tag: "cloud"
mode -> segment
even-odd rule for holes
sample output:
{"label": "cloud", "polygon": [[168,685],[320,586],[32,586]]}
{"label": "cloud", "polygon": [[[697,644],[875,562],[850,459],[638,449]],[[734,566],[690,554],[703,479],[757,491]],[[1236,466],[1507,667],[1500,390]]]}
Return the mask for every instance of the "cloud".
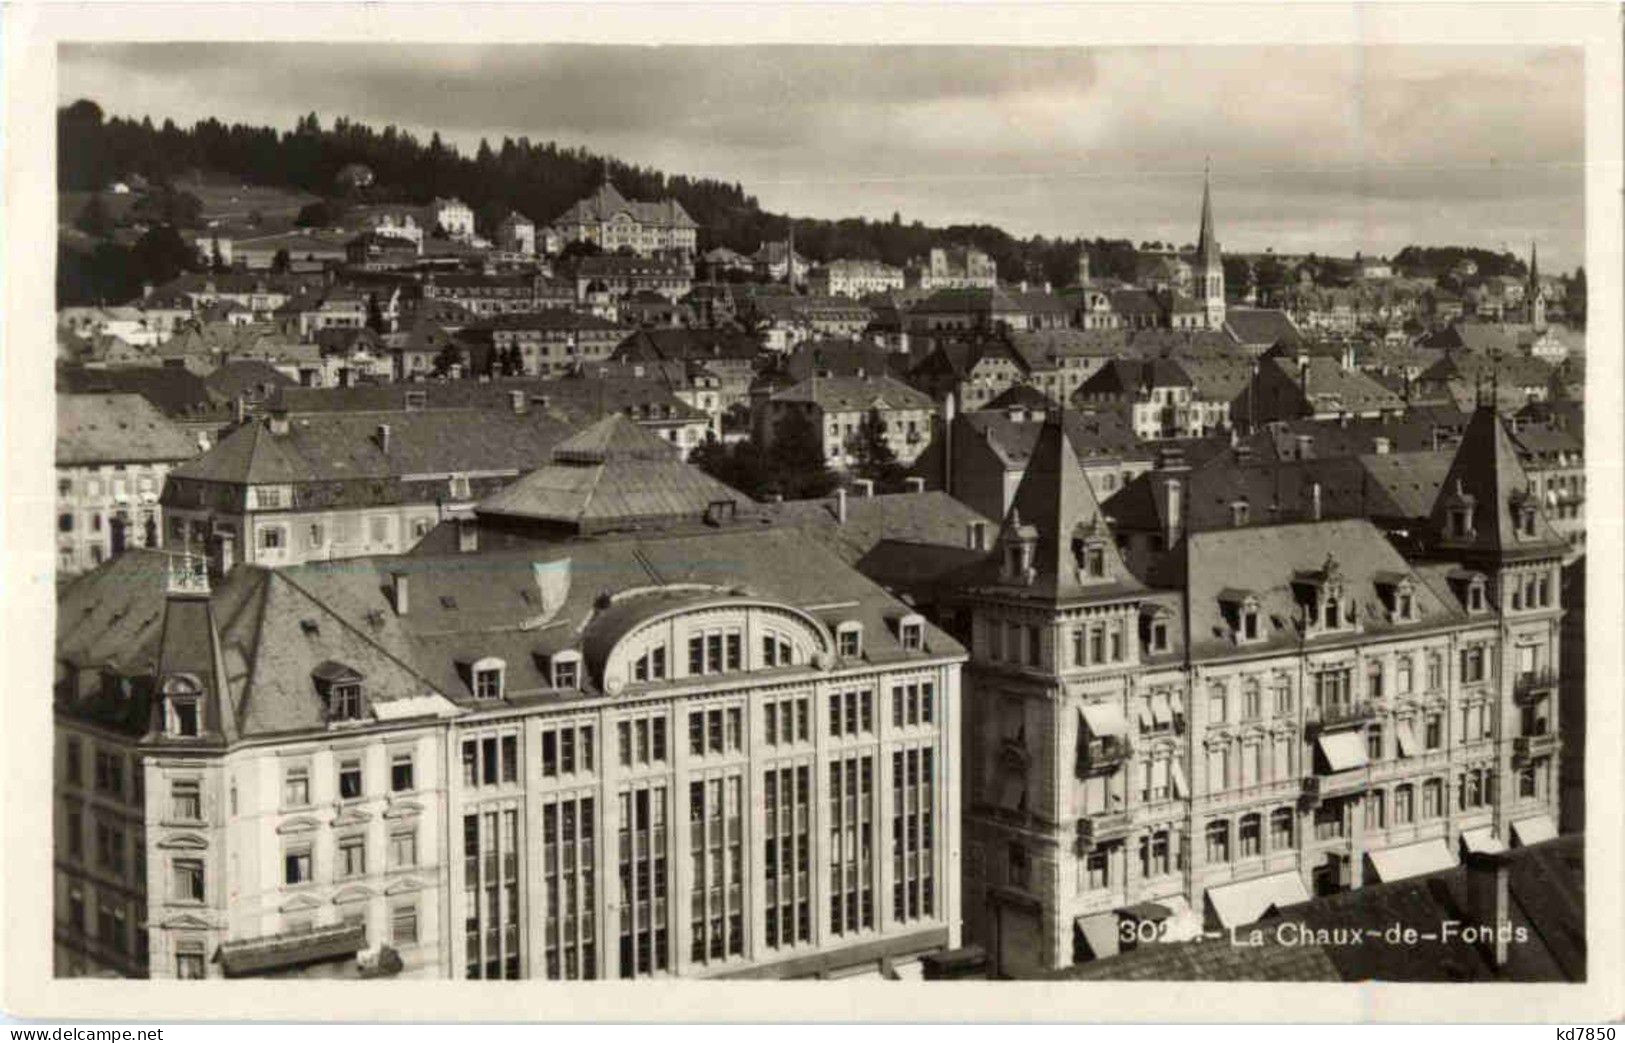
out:
{"label": "cloud", "polygon": [[989,221],[1021,234],[1112,234],[1161,239],[1192,223],[1203,159],[1212,157],[1226,243],[1266,245],[1265,237],[1324,238],[1318,249],[1335,251],[1349,235],[1380,237],[1393,250],[1408,240],[1498,242],[1534,230],[1554,265],[1578,262],[1583,238],[1583,65],[1579,51],[1545,47],[1127,47],[1093,48],[744,46],[734,47],[179,44],[63,46],[60,65],[62,98],[92,95],[114,114],[288,124],[307,111],[440,133],[465,148],[506,135],[581,145],[668,170],[740,181],[771,208],[818,216],[902,214],[935,223]]}

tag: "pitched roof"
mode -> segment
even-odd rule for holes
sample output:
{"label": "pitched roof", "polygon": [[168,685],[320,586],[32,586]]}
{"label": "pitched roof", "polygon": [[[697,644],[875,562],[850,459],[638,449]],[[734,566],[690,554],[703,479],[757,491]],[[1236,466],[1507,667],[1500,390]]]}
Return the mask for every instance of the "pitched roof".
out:
{"label": "pitched roof", "polygon": [[606,179],[596,191],[573,204],[555,220],[554,224],[583,223],[594,223],[607,220],[624,211],[642,224],[674,228],[696,228],[697,224],[677,200],[670,198],[654,202],[630,200],[617,190],[611,182]]}
{"label": "pitched roof", "polygon": [[82,367],[60,366],[57,370],[57,386],[60,391],[77,394],[114,392],[140,394],[172,420],[211,419],[227,419],[231,413],[223,399],[211,392],[203,378],[181,366],[132,365],[91,369]]}
{"label": "pitched roof", "polygon": [[872,408],[899,409],[933,409],[935,404],[928,395],[889,376],[844,376],[810,377],[772,396],[772,402],[813,402],[826,410],[866,410]]}
{"label": "pitched roof", "polygon": [[1082,399],[1095,394],[1127,396],[1137,395],[1144,390],[1162,387],[1191,387],[1191,381],[1179,362],[1165,358],[1155,358],[1143,360],[1118,358],[1107,361],[1080,386],[1074,397]]}
{"label": "pitched roof", "polygon": [[679,328],[675,329],[640,330],[631,334],[614,349],[613,358],[632,360],[710,360],[753,361],[761,352],[761,345],[752,337],[740,331],[725,329]]}
{"label": "pitched roof", "polygon": [[112,463],[135,463],[184,460],[199,454],[197,440],[162,414],[138,393],[119,394],[58,394],[56,405],[56,462],[58,466]]}
{"label": "pitched roof", "polygon": [[553,461],[477,505],[477,515],[527,519],[569,527],[576,532],[595,532],[674,519],[701,519],[719,502],[732,503],[735,509],[750,502],[743,495],[680,459],[671,445],[624,416],[614,414],[563,441],[553,449]]}
{"label": "pitched roof", "polygon": [[[1430,526],[1439,550],[1468,559],[1488,558],[1501,560],[1559,555],[1566,550],[1566,542],[1553,530],[1537,498],[1530,494],[1528,477],[1520,461],[1517,446],[1502,417],[1488,406],[1477,408],[1463,435],[1430,517]],[[1470,499],[1473,531],[1466,537],[1448,535],[1447,512]],[[1534,508],[1535,530],[1526,536],[1519,527],[1513,511],[1525,501]]]}
{"label": "pitched roof", "polygon": [[[996,543],[999,550],[967,570],[965,579],[974,585],[996,586],[1021,596],[1048,600],[1079,599],[1141,589],[1141,583],[1127,570],[1061,419],[1052,413],[1042,426]],[[1098,539],[1106,562],[1105,582],[1081,579],[1074,543],[1080,538]],[[1034,539],[1030,578],[1009,578],[1001,556],[1009,543]]]}
{"label": "pitched roof", "polygon": [[1269,308],[1248,308],[1231,306],[1226,308],[1224,330],[1240,344],[1272,346],[1279,343],[1296,344],[1304,338],[1285,310]]}

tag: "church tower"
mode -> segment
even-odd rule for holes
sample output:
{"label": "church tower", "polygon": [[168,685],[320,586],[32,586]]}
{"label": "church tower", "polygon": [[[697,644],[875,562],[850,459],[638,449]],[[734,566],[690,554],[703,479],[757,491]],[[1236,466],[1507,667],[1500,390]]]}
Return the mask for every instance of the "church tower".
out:
{"label": "church tower", "polygon": [[1207,329],[1217,330],[1223,327],[1225,319],[1225,302],[1224,275],[1220,248],[1214,233],[1211,203],[1210,170],[1205,168],[1200,228],[1195,267],[1195,279],[1199,300],[1206,314]]}
{"label": "church tower", "polygon": [[1531,257],[1526,295],[1531,325],[1537,330],[1546,328],[1546,304],[1540,282],[1538,267],[1538,252],[1533,240],[1531,246]]}

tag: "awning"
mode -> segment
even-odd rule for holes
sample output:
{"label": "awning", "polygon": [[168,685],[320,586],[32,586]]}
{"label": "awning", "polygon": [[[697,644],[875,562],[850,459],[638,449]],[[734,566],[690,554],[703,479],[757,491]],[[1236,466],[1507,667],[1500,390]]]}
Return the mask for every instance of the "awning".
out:
{"label": "awning", "polygon": [[1082,709],[1082,715],[1092,735],[1099,738],[1123,736],[1127,734],[1127,723],[1119,707],[1109,703],[1086,704]]}
{"label": "awning", "polygon": [[1506,846],[1502,840],[1495,835],[1493,827],[1486,826],[1480,828],[1463,831],[1460,838],[1463,846],[1468,852],[1487,853],[1494,853],[1506,850]]}
{"label": "awning", "polygon": [[1100,959],[1116,955],[1119,951],[1119,924],[1117,914],[1108,912],[1099,914],[1080,916],[1075,921],[1075,930],[1081,935],[1086,944],[1091,958]]}
{"label": "awning", "polygon": [[1148,901],[1142,901],[1123,908],[1119,911],[1120,915],[1134,920],[1143,921],[1160,922],[1171,916],[1173,911],[1167,906],[1158,902]]}
{"label": "awning", "polygon": [[1514,822],[1511,827],[1512,837],[1517,846],[1529,846],[1553,839],[1558,835],[1556,827],[1550,816],[1542,814]]}
{"label": "awning", "polygon": [[1367,763],[1365,738],[1360,731],[1338,731],[1340,732],[1322,733],[1316,741],[1331,772],[1340,772],[1364,767]]}
{"label": "awning", "polygon": [[1407,720],[1400,723],[1396,730],[1396,738],[1398,750],[1400,757],[1412,757],[1416,755],[1417,743],[1413,721]]}
{"label": "awning", "polygon": [[1430,840],[1366,853],[1380,882],[1389,882],[1419,876],[1450,869],[1456,866],[1457,860],[1441,837]]}
{"label": "awning", "polygon": [[1175,797],[1184,798],[1187,794],[1188,788],[1181,761],[1170,761],[1173,791]]}
{"label": "awning", "polygon": [[1172,720],[1172,711],[1167,694],[1155,693],[1151,696],[1150,703],[1151,714],[1156,723],[1164,725],[1171,724]]}
{"label": "awning", "polygon": [[1298,873],[1294,871],[1287,871],[1207,890],[1207,898],[1222,926],[1229,928],[1254,923],[1266,916],[1272,909],[1289,906],[1308,901],[1309,896]]}
{"label": "awning", "polygon": [[260,974],[276,969],[340,959],[350,959],[366,945],[364,924],[339,924],[312,930],[297,931],[247,940],[226,942],[221,945],[219,955],[226,976],[235,977]]}

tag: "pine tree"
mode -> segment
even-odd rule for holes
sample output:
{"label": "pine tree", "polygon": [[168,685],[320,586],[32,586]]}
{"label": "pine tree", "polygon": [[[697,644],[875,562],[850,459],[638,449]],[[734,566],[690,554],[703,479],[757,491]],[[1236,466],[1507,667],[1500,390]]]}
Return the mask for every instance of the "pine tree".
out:
{"label": "pine tree", "polygon": [[76,224],[79,229],[89,235],[100,238],[108,235],[112,229],[112,220],[99,192],[91,195],[89,201],[79,214]]}
{"label": "pine tree", "polygon": [[462,354],[455,344],[448,342],[436,355],[433,362],[433,370],[436,375],[441,376],[449,375],[454,367],[461,365],[463,361]]}
{"label": "pine tree", "polygon": [[777,425],[774,438],[767,454],[767,484],[771,491],[782,493],[787,499],[817,498],[826,495],[837,485],[837,479],[828,466],[822,443],[822,435],[810,412],[793,409],[786,412]]}
{"label": "pine tree", "polygon": [[853,459],[852,471],[858,476],[873,481],[876,491],[893,491],[901,486],[906,470],[899,462],[886,437],[886,422],[877,408],[873,408],[863,419],[846,445]]}

